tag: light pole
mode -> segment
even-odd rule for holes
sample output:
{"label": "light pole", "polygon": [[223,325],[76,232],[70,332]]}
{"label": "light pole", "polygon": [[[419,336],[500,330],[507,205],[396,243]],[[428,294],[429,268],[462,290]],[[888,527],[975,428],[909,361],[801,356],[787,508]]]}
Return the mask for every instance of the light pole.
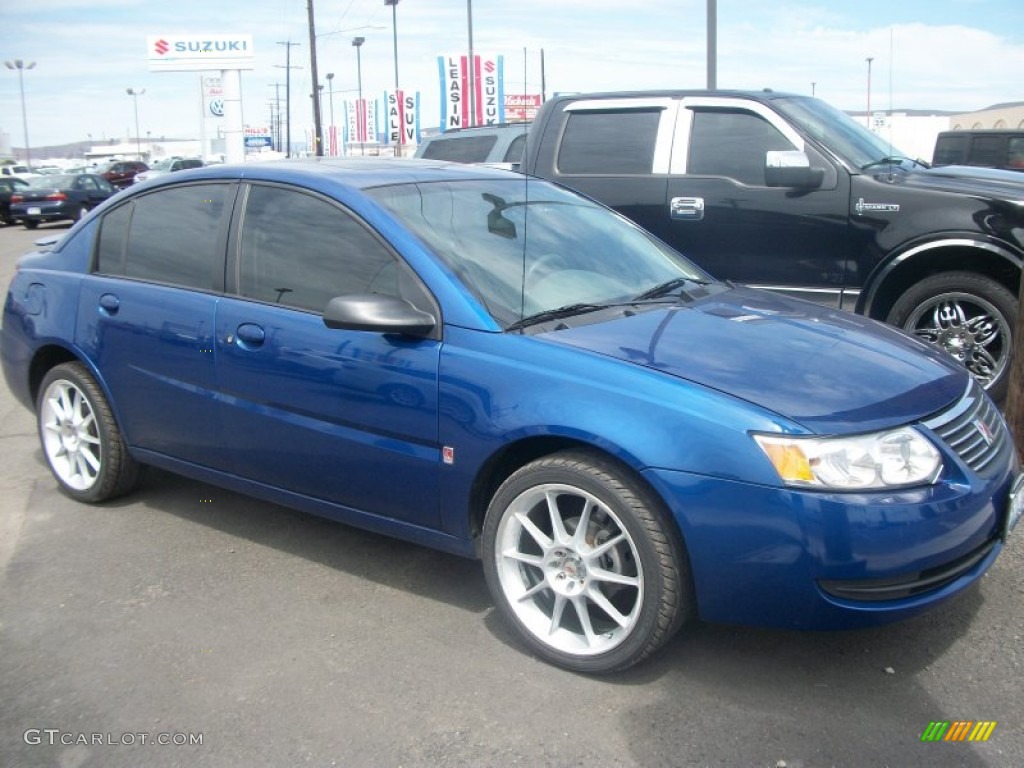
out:
{"label": "light pole", "polygon": [[469,116],[469,127],[475,126],[475,116],[476,108],[475,91],[476,87],[475,78],[473,39],[472,4],[472,0],[467,0],[467,17],[469,54],[468,58]]}
{"label": "light pole", "polygon": [[5,65],[8,69],[17,70],[18,74],[22,113],[26,158],[26,166],[31,167],[31,157],[29,140],[27,122],[27,117],[25,97],[23,81],[23,72],[34,68],[36,64],[34,61],[26,64],[22,59],[16,59],[13,61],[6,61]]}
{"label": "light pole", "polygon": [[[287,158],[291,158],[291,122],[290,118],[291,114],[290,107],[290,72],[292,68],[301,68],[290,64],[290,48],[300,44],[289,41],[278,41],[277,44],[286,46],[286,64],[282,67],[286,69],[286,115],[285,119],[286,127],[286,144],[285,153]],[[279,68],[282,65],[274,65]]]}
{"label": "light pole", "polygon": [[328,144],[329,154],[334,155],[334,148],[335,144],[332,137],[335,136],[333,106],[333,85],[334,73],[330,72],[325,75],[328,84],[329,106],[329,113]]}
{"label": "light pole", "polygon": [[392,7],[393,25],[393,39],[394,61],[394,70],[396,98],[399,87],[398,52],[397,51],[397,6],[400,0],[384,0],[384,5]]}
{"label": "light pole", "polygon": [[866,57],[867,67],[867,98],[866,111],[867,109],[866,121],[867,127],[871,129],[871,72],[873,57]]}
{"label": "light pole", "polygon": [[138,109],[138,97],[145,93],[145,89],[134,89],[130,87],[126,89],[127,94],[133,97],[135,123],[137,143],[137,148],[138,160],[142,161],[141,144],[141,138],[139,126]]}
{"label": "light pole", "polygon": [[357,54],[357,71],[358,99],[356,108],[357,122],[357,135],[360,141],[360,154],[365,155],[364,140],[364,136],[367,121],[363,102],[361,72],[361,47],[365,41],[365,37],[359,36],[352,39],[352,45],[356,48]]}

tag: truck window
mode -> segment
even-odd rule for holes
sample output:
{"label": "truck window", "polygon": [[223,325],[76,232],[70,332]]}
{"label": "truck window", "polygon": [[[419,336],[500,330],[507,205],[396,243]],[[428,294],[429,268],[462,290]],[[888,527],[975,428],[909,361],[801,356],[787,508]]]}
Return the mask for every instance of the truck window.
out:
{"label": "truck window", "polygon": [[1004,158],[1002,151],[1005,140],[1003,136],[974,136],[968,164],[978,166],[998,168],[1004,166]]}
{"label": "truck window", "polygon": [[765,186],[765,153],[770,150],[790,150],[797,149],[775,127],[756,114],[742,110],[694,110],[687,173],[695,175],[725,176],[747,185]]}
{"label": "truck window", "polygon": [[1024,169],[1024,137],[1014,137],[1009,139],[1008,146],[1008,159],[1007,164],[1009,168]]}
{"label": "truck window", "polygon": [[933,156],[933,165],[963,164],[967,153],[968,137],[964,135],[957,136],[940,136],[937,140]]}
{"label": "truck window", "polygon": [[485,162],[488,158],[490,151],[497,141],[497,137],[493,135],[481,135],[477,136],[460,136],[450,139],[438,139],[431,142],[424,151],[422,157],[427,159],[465,163],[472,163]]}
{"label": "truck window", "polygon": [[653,169],[654,152],[662,109],[639,109],[633,110],[585,111],[569,113],[557,158],[558,172],[565,174],[650,174]]}

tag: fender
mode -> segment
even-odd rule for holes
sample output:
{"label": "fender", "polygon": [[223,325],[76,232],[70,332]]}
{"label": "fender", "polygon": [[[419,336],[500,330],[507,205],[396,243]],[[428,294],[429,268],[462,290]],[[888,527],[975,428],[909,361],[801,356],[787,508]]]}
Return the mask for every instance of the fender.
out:
{"label": "fender", "polygon": [[[998,257],[1006,262],[1014,269],[1020,271],[1024,265],[1024,257],[1018,251],[999,243],[961,236],[962,237],[948,237],[917,244],[897,253],[880,264],[868,278],[857,304],[856,311],[869,317],[874,317],[873,309],[880,289],[894,272],[919,255],[938,249],[955,248],[976,248]],[[965,264],[964,269],[969,270],[969,266]]]}

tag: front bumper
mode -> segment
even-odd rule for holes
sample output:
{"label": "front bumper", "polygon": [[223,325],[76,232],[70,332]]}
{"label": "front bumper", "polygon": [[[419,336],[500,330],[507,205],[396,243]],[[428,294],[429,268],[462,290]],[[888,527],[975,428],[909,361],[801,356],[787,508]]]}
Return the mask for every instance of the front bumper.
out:
{"label": "front bumper", "polygon": [[1002,548],[1017,462],[1011,451],[985,478],[956,476],[927,488],[873,493],[822,493],[760,486],[666,470],[650,470],[644,474],[667,501],[683,535],[689,556],[699,614],[704,620],[764,626],[810,629],[837,629],[867,626],[908,618],[933,606],[973,585],[994,562]]}

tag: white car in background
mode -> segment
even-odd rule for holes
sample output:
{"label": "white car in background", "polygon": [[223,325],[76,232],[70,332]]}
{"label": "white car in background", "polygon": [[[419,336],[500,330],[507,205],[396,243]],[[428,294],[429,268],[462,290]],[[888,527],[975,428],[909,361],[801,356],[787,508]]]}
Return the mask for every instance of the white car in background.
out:
{"label": "white car in background", "polygon": [[138,184],[165,174],[186,169],[203,167],[205,165],[202,159],[196,158],[187,158],[173,157],[156,161],[150,165],[149,170],[138,173],[134,178],[133,183]]}
{"label": "white car in background", "polygon": [[26,180],[38,178],[42,175],[34,171],[28,165],[9,164],[0,166],[0,176],[7,177],[18,178]]}

